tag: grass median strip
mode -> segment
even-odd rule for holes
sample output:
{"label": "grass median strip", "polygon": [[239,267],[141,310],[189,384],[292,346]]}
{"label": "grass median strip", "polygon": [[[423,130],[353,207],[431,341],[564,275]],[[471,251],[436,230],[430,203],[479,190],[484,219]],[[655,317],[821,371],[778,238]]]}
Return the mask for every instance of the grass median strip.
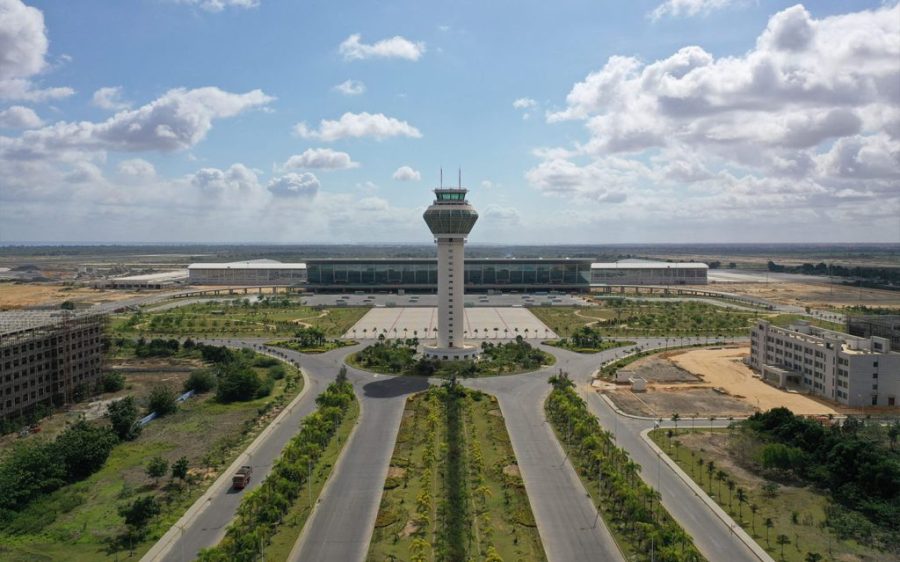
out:
{"label": "grass median strip", "polygon": [[402,560],[420,561],[441,560],[513,560],[544,561],[545,557],[528,500],[496,399],[483,393],[447,385],[415,395],[408,400],[390,466],[368,556],[369,561]]}
{"label": "grass median strip", "polygon": [[659,493],[642,481],[639,475],[642,466],[630,458],[627,452],[614,444],[611,433],[602,429],[597,419],[588,410],[585,402],[577,395],[573,384],[565,373],[550,378],[553,389],[545,404],[548,417],[575,469],[627,560],[637,562],[656,560],[671,562],[696,562],[704,559],[694,545],[691,538],[661,505]]}
{"label": "grass median strip", "polygon": [[[219,545],[203,550],[197,558],[202,562],[245,562],[256,561],[264,552],[272,538],[277,536],[286,516],[292,514],[297,515],[294,509],[298,502],[309,501],[301,495],[305,488],[316,483],[310,483],[313,470],[325,465],[327,447],[334,441],[344,420],[356,402],[352,386],[341,372],[336,381],[328,386],[324,392],[315,399],[320,409],[305,418],[297,435],[288,442],[269,475],[261,485],[245,495],[237,510],[236,516]],[[279,546],[285,539],[279,538]]]}

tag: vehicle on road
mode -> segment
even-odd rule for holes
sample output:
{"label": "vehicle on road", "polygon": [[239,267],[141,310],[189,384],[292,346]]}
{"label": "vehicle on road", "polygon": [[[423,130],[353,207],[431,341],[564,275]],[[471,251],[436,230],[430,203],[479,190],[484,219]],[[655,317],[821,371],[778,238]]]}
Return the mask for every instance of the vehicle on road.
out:
{"label": "vehicle on road", "polygon": [[234,474],[232,481],[232,487],[237,490],[243,489],[250,483],[252,472],[252,466],[243,466]]}

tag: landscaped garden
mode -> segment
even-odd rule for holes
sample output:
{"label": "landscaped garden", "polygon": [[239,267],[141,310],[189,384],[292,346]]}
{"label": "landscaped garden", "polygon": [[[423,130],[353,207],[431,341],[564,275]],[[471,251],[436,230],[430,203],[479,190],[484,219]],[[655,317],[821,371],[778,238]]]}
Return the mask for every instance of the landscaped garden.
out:
{"label": "landscaped garden", "polygon": [[368,556],[370,561],[399,560],[422,562],[433,560],[482,560],[496,562],[504,560],[545,561],[543,550],[523,484],[496,399],[483,393],[447,385],[412,396],[408,399],[391,462]]}
{"label": "landscaped garden", "polygon": [[575,329],[571,336],[545,342],[548,345],[581,353],[596,353],[619,347],[626,347],[635,345],[635,341],[605,339],[599,329],[589,326],[584,326]]}
{"label": "landscaped garden", "polygon": [[647,485],[639,476],[641,466],[631,459],[625,450],[616,446],[611,433],[603,429],[574,389],[574,385],[565,373],[550,378],[553,389],[545,404],[547,416],[579,476],[627,559],[631,561],[664,561],[668,562],[697,561],[704,559],[694,545],[691,538],[671,516],[661,503],[659,493]]}
{"label": "landscaped garden", "polygon": [[334,338],[340,337],[368,312],[368,307],[344,307],[318,308],[302,305],[298,301],[282,297],[252,302],[247,299],[237,299],[226,302],[195,303],[159,312],[143,312],[127,313],[116,317],[111,326],[113,333],[122,335],[173,336],[293,336],[298,328],[315,328],[321,330],[327,337]]}
{"label": "landscaped garden", "polygon": [[900,452],[895,450],[900,431],[900,425],[883,426],[877,423],[850,418],[841,425],[800,418],[782,407],[759,414],[726,430],[656,430],[650,434],[655,442],[765,549],[776,559],[797,562],[830,559],[886,562],[897,560],[900,552]]}
{"label": "landscaped garden", "polygon": [[[119,398],[106,404],[106,415],[77,422],[55,431],[34,435],[0,452],[0,557],[4,560],[62,560],[83,561],[108,560],[144,553],[184,512],[247,445],[302,388],[302,380],[295,368],[253,352],[190,344],[186,348],[167,343],[141,342],[118,348],[117,356],[130,357],[132,366],[141,364],[135,353],[167,353],[171,359],[205,366],[179,376],[162,368],[158,373],[125,374]],[[152,410],[160,416],[142,428],[136,421]],[[190,388],[199,394],[182,402],[176,402],[177,395]],[[145,357],[156,367],[161,361],[159,354]],[[54,427],[52,418],[42,422]]]}
{"label": "landscaped garden", "polygon": [[504,343],[481,342],[481,356],[475,361],[439,361],[421,356],[418,352],[419,341],[415,338],[395,340],[381,340],[351,355],[347,360],[349,364],[359,368],[386,374],[427,376],[447,378],[460,377],[477,377],[516,374],[535,370],[551,364],[555,361],[553,356],[532,346],[521,337],[517,337],[515,341]]}
{"label": "landscaped garden", "polygon": [[271,341],[267,344],[271,346],[286,348],[303,353],[322,353],[348,346],[355,345],[357,342],[349,340],[345,340],[337,338],[329,339],[323,330],[313,327],[302,327],[295,330],[293,336],[289,339]]}

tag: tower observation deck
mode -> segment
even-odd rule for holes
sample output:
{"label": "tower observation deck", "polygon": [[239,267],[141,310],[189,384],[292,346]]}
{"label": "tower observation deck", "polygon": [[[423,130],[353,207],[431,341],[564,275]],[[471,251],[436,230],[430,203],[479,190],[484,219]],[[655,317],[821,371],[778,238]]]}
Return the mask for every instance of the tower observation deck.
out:
{"label": "tower observation deck", "polygon": [[467,189],[460,186],[455,188],[438,188],[434,190],[436,198],[430,207],[425,211],[423,218],[434,236],[438,249],[438,333],[436,346],[425,346],[425,356],[443,360],[471,359],[477,356],[478,350],[475,346],[465,345],[464,338],[465,321],[464,314],[464,245],[467,237],[478,218],[478,213],[466,199]]}

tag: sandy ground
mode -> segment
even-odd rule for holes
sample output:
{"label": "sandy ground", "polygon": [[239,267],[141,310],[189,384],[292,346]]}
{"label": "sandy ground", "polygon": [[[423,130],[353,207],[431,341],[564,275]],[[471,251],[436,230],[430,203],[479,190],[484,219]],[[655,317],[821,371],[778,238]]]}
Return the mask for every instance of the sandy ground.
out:
{"label": "sandy ground", "polygon": [[749,352],[749,347],[704,349],[690,351],[672,356],[670,360],[678,366],[698,376],[709,386],[723,389],[732,396],[742,398],[750,404],[764,410],[784,406],[796,414],[834,414],[839,413],[834,409],[800,394],[782,391],[765,383],[753,376],[753,371],[742,362]]}
{"label": "sandy ground", "polygon": [[[518,334],[526,337],[526,328],[528,338],[556,338],[556,334],[546,326],[533,314],[525,308],[488,307],[464,308],[466,337],[470,339],[478,339],[511,338]],[[372,334],[374,329],[381,334],[386,328],[389,337],[411,337],[416,336],[422,339],[429,337],[433,338],[437,327],[437,309],[428,307],[400,307],[396,308],[373,308],[344,335],[345,338],[357,338]]]}
{"label": "sandy ground", "polygon": [[857,305],[900,308],[900,292],[875,289],[858,288],[822,283],[801,283],[777,281],[766,283],[740,283],[712,284],[707,287],[711,290],[719,290],[766,299],[775,302],[805,307],[821,308]]}
{"label": "sandy ground", "polygon": [[741,417],[753,414],[756,410],[755,406],[751,406],[743,400],[718,393],[710,388],[694,385],[682,385],[679,389],[654,390],[642,393],[634,393],[629,390],[618,388],[606,393],[620,409],[630,414],[668,419],[677,412],[686,423],[685,427],[689,427],[693,415],[697,427],[703,427],[702,423],[710,416],[721,417]]}
{"label": "sandy ground", "polygon": [[101,302],[122,300],[145,294],[128,291],[116,291],[87,288],[71,288],[49,284],[26,284],[0,283],[0,310],[16,309],[31,306],[55,304],[68,300],[93,304]]}

